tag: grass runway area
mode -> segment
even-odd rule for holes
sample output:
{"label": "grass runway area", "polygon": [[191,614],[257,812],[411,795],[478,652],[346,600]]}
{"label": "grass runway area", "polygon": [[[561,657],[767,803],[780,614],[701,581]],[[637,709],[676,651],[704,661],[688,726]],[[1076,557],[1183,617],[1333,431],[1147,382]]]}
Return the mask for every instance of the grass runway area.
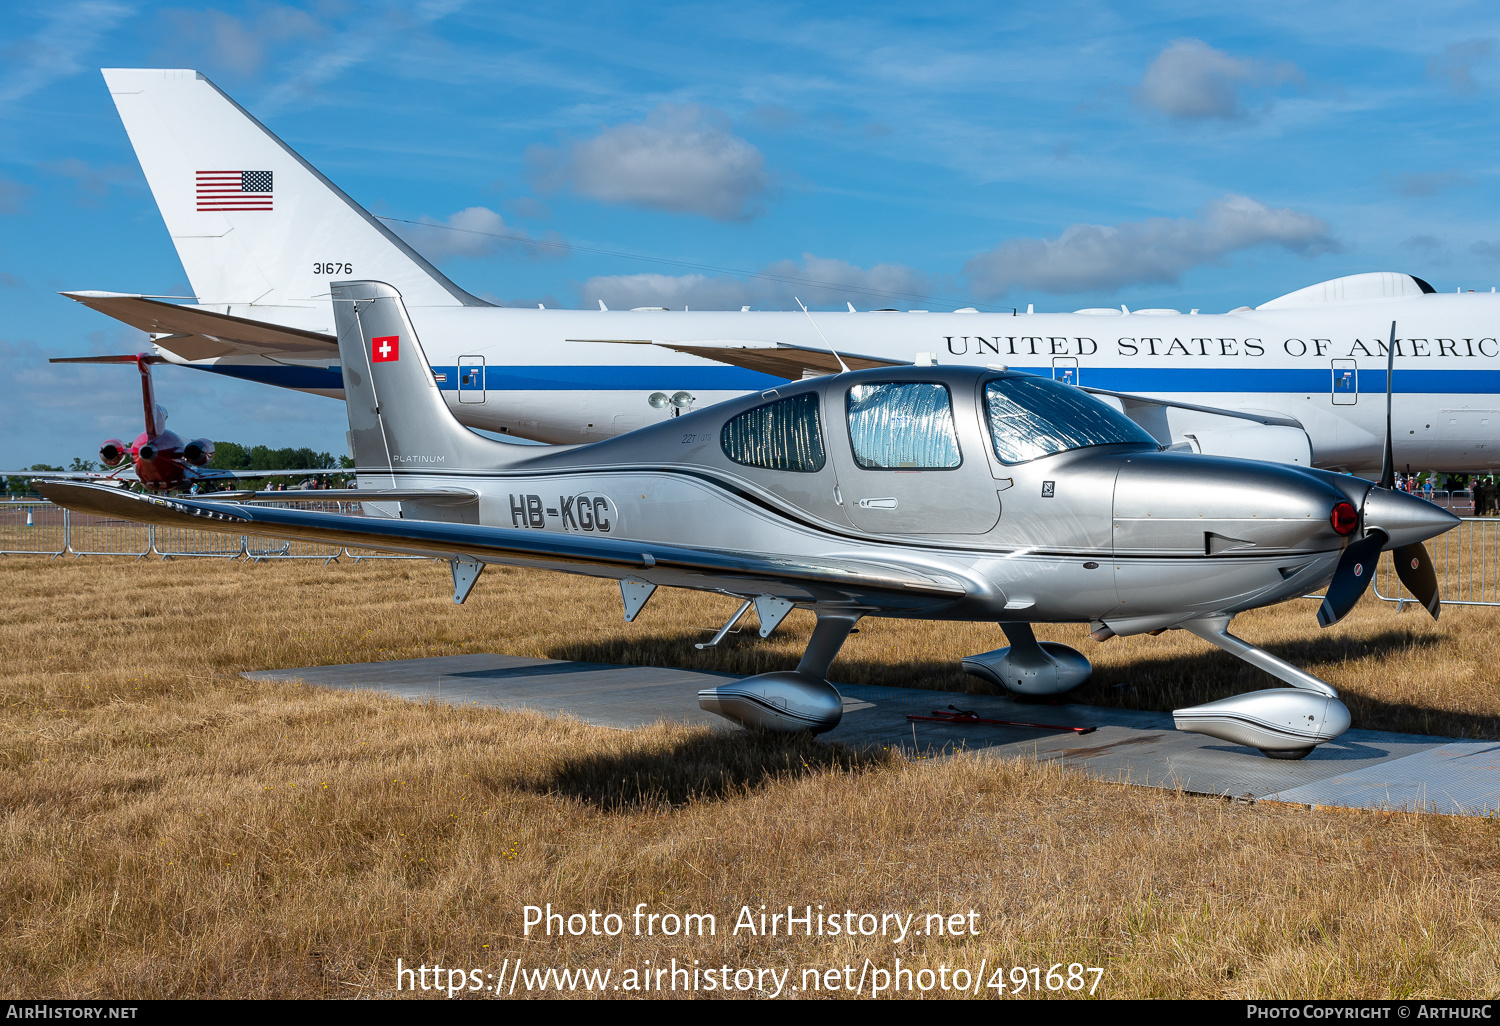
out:
{"label": "grass runway area", "polygon": [[[691,648],[736,607],[733,599],[660,590],[635,624],[623,624],[614,583],[489,567],[466,605],[454,607],[447,565],[419,561],[348,564],[26,559],[0,559],[0,959],[5,997],[348,997],[393,995],[397,961],[473,971],[487,990],[514,965],[612,971],[605,994],[649,965],[789,971],[782,993],[833,970],[947,967],[1015,987],[1013,967],[1102,967],[1095,997],[1478,997],[1500,990],[1500,821],[1450,817],[1242,805],[1090,780],[1052,765],[899,751],[850,751],[804,739],[769,739],[665,725],[632,733],[495,710],[407,704],[387,697],[241,680],[243,670],[485,652],[751,673],[795,666],[813,619],[799,610],[766,642],[749,630],[704,653]],[[1320,632],[1311,601],[1241,615],[1235,632],[1333,682],[1363,728],[1500,739],[1500,610],[1449,607],[1440,624],[1367,598],[1342,625]],[[1161,709],[1272,685],[1267,677],[1181,631],[1096,644],[1069,626],[1037,632],[1080,648],[1097,668],[1078,701]],[[834,665],[833,680],[967,690],[957,657],[1005,644],[995,626],[866,619]],[[742,906],[858,913],[977,914],[959,935],[766,937],[731,931]],[[550,903],[555,911],[622,915],[620,936],[524,936],[522,907]],[[714,936],[634,936],[631,914],[640,902],[661,915],[714,914]]]}

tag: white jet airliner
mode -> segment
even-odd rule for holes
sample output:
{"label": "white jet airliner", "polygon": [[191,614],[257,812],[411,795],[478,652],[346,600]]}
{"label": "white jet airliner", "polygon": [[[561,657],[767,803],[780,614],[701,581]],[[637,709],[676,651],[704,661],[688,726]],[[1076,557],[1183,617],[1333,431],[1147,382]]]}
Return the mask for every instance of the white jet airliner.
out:
{"label": "white jet airliner", "polygon": [[1384,435],[1387,339],[1396,323],[1395,466],[1446,471],[1500,470],[1500,295],[1438,294],[1420,277],[1380,271],[1335,279],[1225,314],[1112,308],[1059,313],[898,312],[717,312],[518,309],[496,307],[463,291],[203,76],[192,70],[109,69],[103,73],[197,298],[186,306],[139,295],[89,291],[64,294],[147,332],[167,360],[203,370],[339,398],[344,395],[329,295],[330,282],[357,278],[384,281],[402,294],[451,410],[468,426],[551,443],[593,441],[786,380],[840,369],[925,362],[996,364],[1057,378],[1101,394],[1168,446],[1370,474],[1380,468]]}

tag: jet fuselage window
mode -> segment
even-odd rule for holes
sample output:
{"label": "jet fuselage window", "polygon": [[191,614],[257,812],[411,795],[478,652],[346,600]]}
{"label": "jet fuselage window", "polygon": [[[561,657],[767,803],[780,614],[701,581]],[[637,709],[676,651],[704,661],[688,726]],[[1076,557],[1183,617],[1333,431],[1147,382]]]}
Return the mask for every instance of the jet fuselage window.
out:
{"label": "jet fuselage window", "polygon": [[919,382],[858,384],[848,391],[847,415],[854,456],[859,466],[866,469],[948,469],[958,467],[961,461],[948,389],[942,384]]}
{"label": "jet fuselage window", "polygon": [[826,456],[818,412],[817,393],[808,393],[774,401],[752,409],[733,418],[725,424],[721,432],[721,449],[730,460],[743,465],[765,469],[813,474],[824,468]]}
{"label": "jet fuselage window", "polygon": [[995,451],[1001,461],[1012,465],[1063,451],[1093,446],[1124,443],[1143,443],[1156,448],[1155,438],[1124,415],[1074,387],[1039,377],[1008,377],[989,381],[985,388],[986,407]]}

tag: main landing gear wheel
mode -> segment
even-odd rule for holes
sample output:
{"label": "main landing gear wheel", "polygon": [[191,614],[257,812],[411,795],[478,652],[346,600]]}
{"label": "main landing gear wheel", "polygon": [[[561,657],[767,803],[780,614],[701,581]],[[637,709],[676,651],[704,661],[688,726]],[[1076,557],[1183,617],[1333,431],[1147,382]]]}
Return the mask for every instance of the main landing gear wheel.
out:
{"label": "main landing gear wheel", "polygon": [[1309,746],[1304,748],[1284,750],[1276,750],[1260,749],[1263,755],[1271,759],[1282,760],[1302,760],[1313,751],[1315,746]]}

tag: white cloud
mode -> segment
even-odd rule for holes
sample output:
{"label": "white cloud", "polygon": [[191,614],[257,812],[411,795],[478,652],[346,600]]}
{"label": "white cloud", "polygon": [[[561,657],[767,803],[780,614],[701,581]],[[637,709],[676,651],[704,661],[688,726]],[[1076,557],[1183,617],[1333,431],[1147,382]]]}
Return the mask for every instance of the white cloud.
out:
{"label": "white cloud", "polygon": [[1273,209],[1245,196],[1228,195],[1205,205],[1196,217],[1174,219],[1160,218],[1110,225],[1072,224],[1057,239],[1013,239],[971,259],[964,268],[977,295],[998,297],[1018,288],[1054,293],[1112,290],[1132,284],[1174,284],[1182,273],[1198,265],[1218,262],[1231,253],[1269,244],[1307,256],[1340,249],[1323,219],[1287,208]]}
{"label": "white cloud", "polygon": [[74,181],[79,191],[80,202],[87,206],[96,206],[107,194],[112,185],[138,180],[139,171],[135,168],[122,165],[95,166],[77,158],[66,158],[58,161],[46,162],[39,165],[42,170]]}
{"label": "white cloud", "polygon": [[15,65],[0,83],[0,103],[11,102],[25,97],[56,80],[86,70],[80,59],[95,48],[103,37],[121,20],[133,13],[130,8],[110,0],[84,0],[50,8],[46,23],[35,35],[15,42],[6,48],[6,55],[15,57]]}
{"label": "white cloud", "polygon": [[1424,172],[1399,174],[1395,179],[1395,187],[1401,195],[1413,197],[1427,197],[1455,187],[1473,184],[1473,179],[1467,175],[1454,171]]}
{"label": "white cloud", "polygon": [[209,66],[223,67],[244,76],[259,70],[265,60],[268,46],[296,40],[318,38],[326,33],[326,28],[305,11],[278,4],[257,7],[252,18],[242,19],[216,9],[167,11],[165,15],[173,25],[180,44],[193,48],[207,59]]}
{"label": "white cloud", "polygon": [[481,258],[499,255],[512,255],[534,260],[554,258],[566,252],[560,237],[552,232],[539,240],[519,229],[508,225],[500,214],[486,207],[476,206],[456,212],[443,221],[424,216],[415,224],[408,222],[390,222],[390,226],[411,245],[431,261],[438,262],[451,257]]}
{"label": "white cloud", "polygon": [[732,134],[726,115],[710,108],[694,105],[661,104],[641,122],[614,126],[589,139],[572,142],[562,148],[534,147],[526,154],[539,187],[555,189],[567,186],[598,201],[680,213],[692,213],[722,221],[747,220],[761,213],[760,202],[772,183],[762,153],[750,143]]}
{"label": "white cloud", "polygon": [[1457,93],[1471,93],[1480,88],[1472,73],[1475,65],[1489,59],[1494,51],[1494,41],[1490,39],[1472,39],[1449,45],[1439,54],[1429,60],[1427,71],[1430,76],[1446,80],[1450,89]]}
{"label": "white cloud", "polygon": [[13,214],[20,213],[23,209],[26,198],[30,196],[33,190],[30,186],[0,176],[0,214]]}
{"label": "white cloud", "polygon": [[643,274],[597,277],[585,281],[582,290],[585,307],[602,300],[613,310],[644,306],[689,307],[696,310],[735,309],[745,306],[764,309],[796,309],[794,296],[810,306],[840,306],[849,301],[862,308],[895,306],[919,301],[936,289],[938,283],[930,276],[903,265],[883,264],[865,269],[844,261],[804,254],[800,261],[784,260],[767,264],[756,276]]}
{"label": "white cloud", "polygon": [[1301,71],[1287,61],[1274,64],[1234,57],[1197,39],[1188,38],[1174,41],[1160,53],[1147,69],[1135,93],[1136,103],[1183,121],[1215,119],[1240,120],[1249,116],[1241,94],[1244,88],[1302,81]]}

